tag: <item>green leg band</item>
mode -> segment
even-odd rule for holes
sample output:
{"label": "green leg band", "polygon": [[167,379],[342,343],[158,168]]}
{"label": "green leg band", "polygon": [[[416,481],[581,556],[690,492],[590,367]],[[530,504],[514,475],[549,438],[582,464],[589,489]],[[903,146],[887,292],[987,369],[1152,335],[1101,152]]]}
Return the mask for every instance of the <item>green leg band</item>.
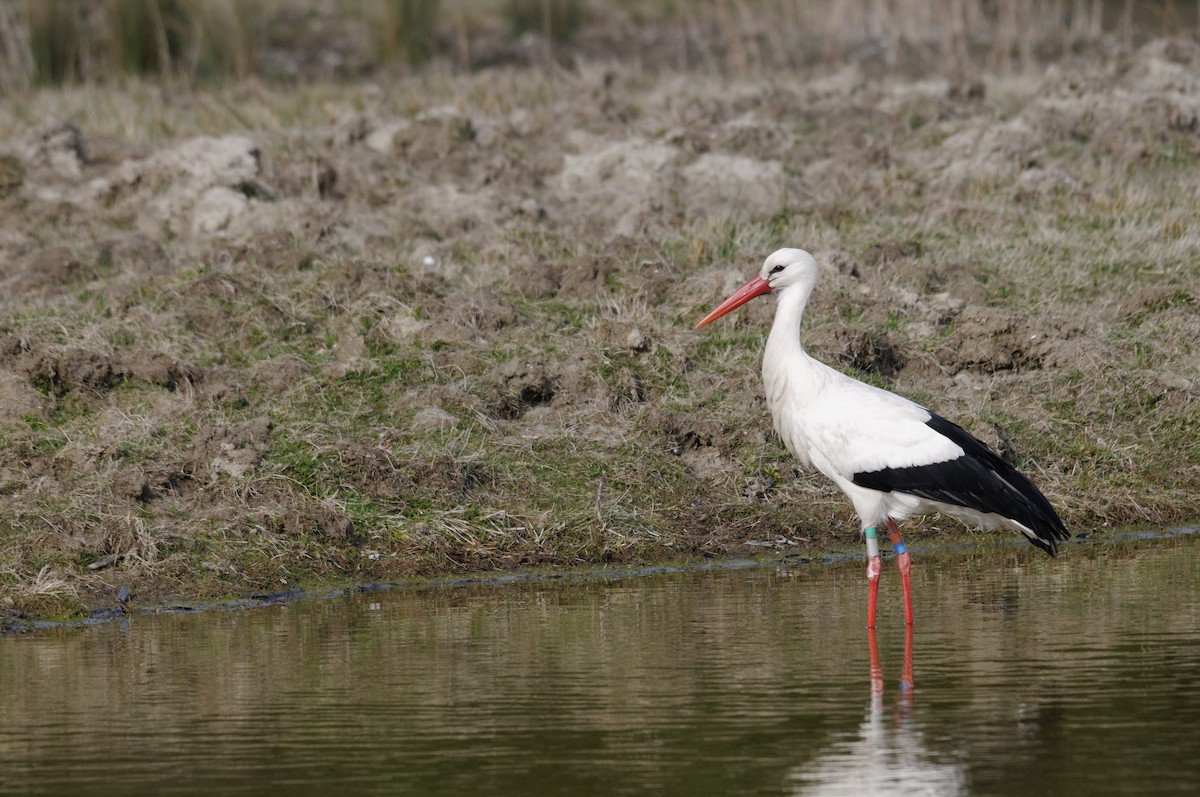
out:
{"label": "green leg band", "polygon": [[864,535],[866,539],[868,558],[874,558],[880,555],[876,531],[875,527],[869,527],[864,530]]}

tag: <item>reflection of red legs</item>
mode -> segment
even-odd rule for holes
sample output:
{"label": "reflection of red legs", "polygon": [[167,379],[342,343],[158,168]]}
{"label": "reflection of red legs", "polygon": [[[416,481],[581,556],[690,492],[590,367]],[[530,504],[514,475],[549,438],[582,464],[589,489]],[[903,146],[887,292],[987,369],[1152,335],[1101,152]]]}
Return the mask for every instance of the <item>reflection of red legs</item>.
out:
{"label": "reflection of red legs", "polygon": [[905,716],[912,715],[914,692],[915,687],[913,673],[913,628],[911,624],[906,627],[903,669],[900,682],[900,688],[899,705],[901,714]]}
{"label": "reflection of red legs", "polygon": [[911,558],[898,527],[897,523],[889,516],[886,520],[894,550],[897,555],[897,564],[901,577],[905,617],[906,625],[911,627],[913,623],[913,615],[911,589],[911,576],[910,572]]}
{"label": "reflection of red legs", "polygon": [[870,662],[870,685],[872,700],[877,703],[882,700],[884,689],[884,682],[875,629],[871,627],[868,631],[868,638]]}
{"label": "reflection of red legs", "polygon": [[[899,686],[899,692],[896,698],[897,715],[901,720],[911,718],[913,712],[915,691],[913,671],[913,657],[914,635],[912,626],[906,626],[903,666]],[[877,716],[882,710],[882,701],[885,689],[883,673],[875,628],[868,628],[870,688],[872,712]]]}
{"label": "reflection of red legs", "polygon": [[876,615],[879,581],[881,570],[881,560],[875,527],[869,527],[864,530],[867,545],[868,563],[867,574],[869,585],[867,628],[874,629],[876,625]]}

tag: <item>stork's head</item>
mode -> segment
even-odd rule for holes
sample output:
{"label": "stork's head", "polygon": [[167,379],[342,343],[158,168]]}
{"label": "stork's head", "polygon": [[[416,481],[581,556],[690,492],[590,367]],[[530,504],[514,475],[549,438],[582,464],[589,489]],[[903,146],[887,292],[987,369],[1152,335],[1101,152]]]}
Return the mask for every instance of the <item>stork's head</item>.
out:
{"label": "stork's head", "polygon": [[772,253],[764,262],[759,274],[753,278],[713,310],[695,326],[699,328],[734,310],[752,299],[774,290],[780,290],[796,285],[804,285],[811,288],[819,276],[819,267],[812,255],[802,249],[784,248]]}

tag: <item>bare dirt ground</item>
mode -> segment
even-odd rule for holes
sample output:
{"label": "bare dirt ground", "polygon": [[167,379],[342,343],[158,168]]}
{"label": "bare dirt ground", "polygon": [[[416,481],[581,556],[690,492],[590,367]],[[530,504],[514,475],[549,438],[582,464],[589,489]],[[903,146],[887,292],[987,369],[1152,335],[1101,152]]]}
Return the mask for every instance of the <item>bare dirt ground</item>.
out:
{"label": "bare dirt ground", "polygon": [[[9,100],[0,119],[0,610],[9,616],[67,614],[111,604],[122,585],[143,603],[469,571],[736,555],[854,544],[859,533],[847,502],[819,477],[797,471],[771,431],[756,369],[774,305],[765,299],[699,333],[691,326],[781,245],[809,248],[826,267],[804,333],[812,354],[924,403],[967,426],[1032,475],[1076,533],[1108,525],[1195,523],[1200,481],[1200,255],[1200,46],[1160,39],[1130,52],[1057,64],[1033,74],[963,83],[870,75],[853,66],[738,80],[593,62],[562,69],[498,68],[460,76],[431,71],[400,80],[279,89],[252,82],[207,91],[150,86],[46,90]],[[914,526],[917,541],[956,527],[935,517]]]}

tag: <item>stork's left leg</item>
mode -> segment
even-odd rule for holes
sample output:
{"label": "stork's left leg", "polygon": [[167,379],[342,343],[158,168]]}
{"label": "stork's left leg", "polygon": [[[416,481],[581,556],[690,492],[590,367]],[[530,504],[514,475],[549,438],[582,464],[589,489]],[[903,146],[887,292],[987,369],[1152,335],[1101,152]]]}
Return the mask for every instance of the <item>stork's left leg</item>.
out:
{"label": "stork's left leg", "polygon": [[873,630],[876,624],[877,602],[880,575],[881,571],[881,559],[875,527],[868,527],[863,530],[867,545],[868,565],[867,571],[869,586],[867,628]]}
{"label": "stork's left leg", "polygon": [[897,557],[897,564],[901,577],[905,617],[907,626],[913,625],[913,615],[911,589],[911,577],[910,573],[911,559],[897,524],[892,518],[888,517],[886,521],[890,534],[890,539]]}

